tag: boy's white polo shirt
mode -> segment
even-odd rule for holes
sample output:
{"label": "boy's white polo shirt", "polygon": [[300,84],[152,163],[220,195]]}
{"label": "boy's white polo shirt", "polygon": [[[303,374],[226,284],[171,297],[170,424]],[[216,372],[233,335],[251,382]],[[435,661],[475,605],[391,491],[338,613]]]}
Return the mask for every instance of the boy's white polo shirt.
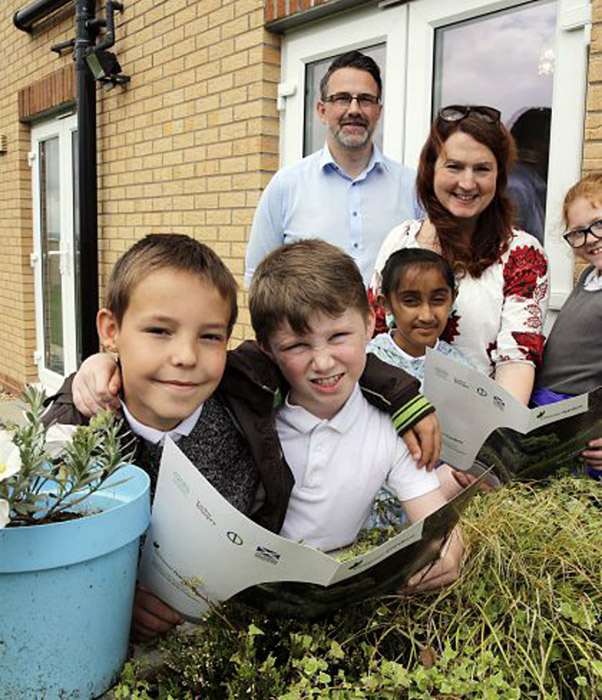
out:
{"label": "boy's white polo shirt", "polygon": [[287,400],[278,413],[277,429],[286,459],[296,477],[284,523],[280,534],[294,541],[300,541],[325,551],[340,548],[353,542],[369,513],[376,494],[385,483],[401,501],[413,499],[440,487],[435,473],[417,468],[404,443],[397,435],[388,415],[370,406],[357,386],[341,410],[331,420],[319,419],[301,406],[291,405]]}

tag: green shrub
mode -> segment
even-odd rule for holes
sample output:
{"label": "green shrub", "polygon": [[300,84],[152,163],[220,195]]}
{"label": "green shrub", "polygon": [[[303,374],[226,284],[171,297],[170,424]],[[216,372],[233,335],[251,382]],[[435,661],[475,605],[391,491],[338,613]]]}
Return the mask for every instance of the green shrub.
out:
{"label": "green shrub", "polygon": [[476,498],[462,520],[468,553],[461,577],[454,585],[438,594],[390,597],[355,605],[315,624],[286,619],[271,619],[237,605],[227,605],[189,634],[175,633],[160,644],[165,663],[140,681],[140,664],[129,663],[118,690],[120,698],[191,700],[199,698],[237,700],[243,698],[292,700],[319,698],[341,699],[374,698],[510,700],[519,698],[591,700],[602,697],[602,559],[601,494],[599,482],[567,476],[544,486],[514,483],[499,491]]}

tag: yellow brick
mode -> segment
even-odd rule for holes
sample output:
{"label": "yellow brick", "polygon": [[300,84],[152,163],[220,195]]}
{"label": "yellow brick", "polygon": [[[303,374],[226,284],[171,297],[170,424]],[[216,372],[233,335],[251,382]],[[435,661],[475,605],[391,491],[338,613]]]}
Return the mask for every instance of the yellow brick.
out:
{"label": "yellow brick", "polygon": [[234,9],[233,5],[227,5],[209,14],[209,27],[214,27],[218,25],[223,24],[230,21],[234,19]]}

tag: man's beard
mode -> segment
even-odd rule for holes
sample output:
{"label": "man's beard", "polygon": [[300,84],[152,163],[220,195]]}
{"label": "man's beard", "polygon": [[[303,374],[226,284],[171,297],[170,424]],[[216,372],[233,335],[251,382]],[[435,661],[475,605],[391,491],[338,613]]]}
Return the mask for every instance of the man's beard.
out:
{"label": "man's beard", "polygon": [[[348,119],[338,124],[336,129],[332,132],[336,141],[343,146],[350,149],[358,149],[362,148],[367,144],[371,137],[372,133],[366,120],[352,120]],[[352,125],[365,127],[363,133],[359,134],[347,134],[344,130],[345,125]]]}

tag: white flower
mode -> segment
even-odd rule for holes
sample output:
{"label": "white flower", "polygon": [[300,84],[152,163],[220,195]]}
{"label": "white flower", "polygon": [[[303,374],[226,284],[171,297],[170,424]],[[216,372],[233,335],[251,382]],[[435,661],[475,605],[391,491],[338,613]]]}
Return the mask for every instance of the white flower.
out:
{"label": "white flower", "polygon": [[10,520],[9,515],[10,509],[8,501],[4,500],[5,499],[0,499],[0,529],[4,528]]}
{"label": "white flower", "polygon": [[17,473],[21,467],[21,460],[19,448],[13,443],[11,434],[6,431],[0,431],[0,481],[7,479]]}
{"label": "white flower", "polygon": [[62,451],[66,443],[70,441],[73,435],[76,430],[76,426],[61,424],[52,424],[46,434],[46,448],[48,453],[51,458],[57,457]]}

